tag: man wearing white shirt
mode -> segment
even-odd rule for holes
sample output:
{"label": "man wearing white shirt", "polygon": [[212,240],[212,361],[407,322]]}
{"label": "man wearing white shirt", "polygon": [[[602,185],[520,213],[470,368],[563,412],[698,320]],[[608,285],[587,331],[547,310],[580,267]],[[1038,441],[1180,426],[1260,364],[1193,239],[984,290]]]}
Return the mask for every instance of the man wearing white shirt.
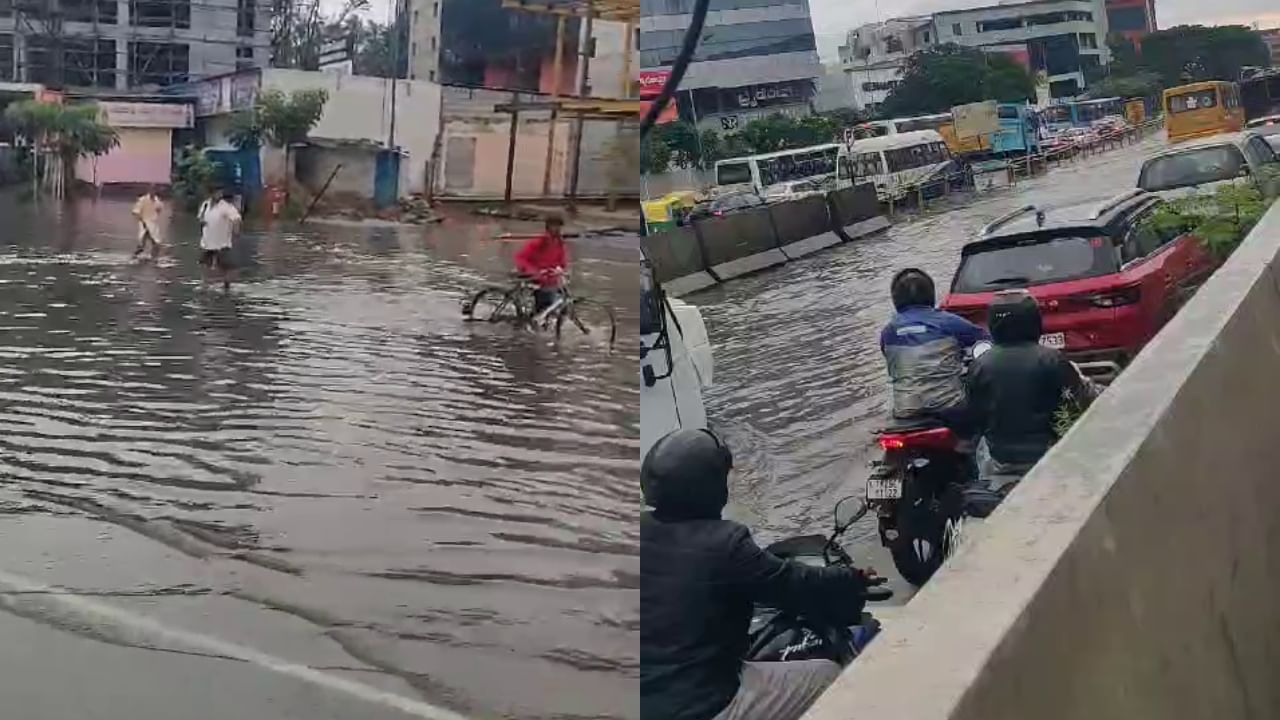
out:
{"label": "man wearing white shirt", "polygon": [[232,201],[232,192],[224,191],[219,200],[202,213],[203,226],[201,236],[201,264],[211,269],[216,265],[223,278],[224,289],[230,289],[230,273],[233,268],[231,253],[234,235],[238,231],[242,218]]}

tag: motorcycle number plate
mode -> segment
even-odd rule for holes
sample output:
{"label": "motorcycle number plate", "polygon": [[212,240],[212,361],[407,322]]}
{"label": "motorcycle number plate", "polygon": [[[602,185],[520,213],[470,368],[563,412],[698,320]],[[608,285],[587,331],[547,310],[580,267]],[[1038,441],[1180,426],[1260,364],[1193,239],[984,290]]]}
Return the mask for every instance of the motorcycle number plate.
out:
{"label": "motorcycle number plate", "polygon": [[867,482],[867,499],[872,500],[897,499],[902,498],[902,479],[898,474],[893,473],[871,475]]}

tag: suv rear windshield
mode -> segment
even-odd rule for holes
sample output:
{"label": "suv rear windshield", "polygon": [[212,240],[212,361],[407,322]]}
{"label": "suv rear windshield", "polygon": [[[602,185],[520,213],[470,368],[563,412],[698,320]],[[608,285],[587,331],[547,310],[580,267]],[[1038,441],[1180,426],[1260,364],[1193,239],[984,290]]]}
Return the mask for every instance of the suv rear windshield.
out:
{"label": "suv rear windshield", "polygon": [[963,293],[989,292],[1105,275],[1118,271],[1118,263],[1113,244],[1107,237],[1073,236],[1038,237],[1003,246],[994,247],[969,254],[962,261],[953,284],[953,291]]}
{"label": "suv rear windshield", "polygon": [[745,161],[740,162],[722,164],[716,167],[717,176],[716,180],[718,185],[729,185],[752,182],[752,178],[749,164]]}
{"label": "suv rear windshield", "polygon": [[1239,148],[1233,145],[1215,145],[1153,158],[1143,166],[1138,183],[1139,187],[1148,191],[1156,191],[1233,179],[1242,175],[1245,165],[1245,160]]}

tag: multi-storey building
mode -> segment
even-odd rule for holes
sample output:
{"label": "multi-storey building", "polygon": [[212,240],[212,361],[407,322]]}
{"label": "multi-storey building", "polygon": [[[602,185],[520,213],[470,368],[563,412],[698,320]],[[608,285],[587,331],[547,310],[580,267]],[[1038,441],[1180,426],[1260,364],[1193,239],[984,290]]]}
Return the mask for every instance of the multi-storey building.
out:
{"label": "multi-storey building", "polygon": [[270,18],[265,0],[17,0],[0,8],[0,81],[39,83],[51,88],[120,91],[169,85],[269,64],[270,56]]}

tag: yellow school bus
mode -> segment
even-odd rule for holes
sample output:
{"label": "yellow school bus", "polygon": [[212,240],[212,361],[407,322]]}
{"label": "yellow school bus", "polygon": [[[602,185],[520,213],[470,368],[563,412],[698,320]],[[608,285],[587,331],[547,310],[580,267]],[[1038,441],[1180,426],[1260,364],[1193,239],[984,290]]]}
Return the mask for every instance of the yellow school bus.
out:
{"label": "yellow school bus", "polygon": [[1223,133],[1241,131],[1246,118],[1236,83],[1225,81],[1205,81],[1175,87],[1164,90],[1163,96],[1168,142],[1173,143]]}

